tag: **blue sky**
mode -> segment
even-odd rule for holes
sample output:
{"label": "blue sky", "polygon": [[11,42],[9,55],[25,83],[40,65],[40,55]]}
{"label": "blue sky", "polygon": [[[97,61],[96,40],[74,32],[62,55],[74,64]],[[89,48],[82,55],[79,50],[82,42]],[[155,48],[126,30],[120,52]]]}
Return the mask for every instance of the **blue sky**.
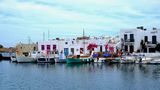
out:
{"label": "blue sky", "polygon": [[7,47],[14,46],[19,42],[27,43],[29,36],[32,41],[43,41],[43,32],[45,32],[46,39],[48,30],[50,31],[50,38],[63,37],[72,37],[82,35],[83,27],[87,35],[94,36],[109,35],[113,35],[118,34],[120,29],[129,28],[134,28],[138,26],[144,26],[148,28],[156,27],[159,28],[160,26],[160,1],[158,0],[103,0],[0,0],[0,43]]}

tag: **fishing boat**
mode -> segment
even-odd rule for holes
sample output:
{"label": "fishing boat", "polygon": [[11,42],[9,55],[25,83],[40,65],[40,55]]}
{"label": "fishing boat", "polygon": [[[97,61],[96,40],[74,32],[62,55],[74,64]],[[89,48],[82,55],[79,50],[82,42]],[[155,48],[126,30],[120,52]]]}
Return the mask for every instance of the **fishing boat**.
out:
{"label": "fishing boat", "polygon": [[26,52],[25,52],[21,55],[16,55],[16,59],[18,63],[29,63],[36,62],[36,52],[30,52],[32,53]]}
{"label": "fishing boat", "polygon": [[36,62],[36,61],[33,57],[21,56],[16,56],[17,62],[20,63],[29,63]]}
{"label": "fishing boat", "polygon": [[37,62],[40,63],[54,63],[55,62],[54,53],[55,52],[50,52],[52,51],[48,52],[48,54],[44,54],[43,52],[38,52],[37,57]]}
{"label": "fishing boat", "polygon": [[121,64],[126,64],[135,63],[136,59],[136,57],[134,56],[122,56],[121,60],[120,61]]}
{"label": "fishing boat", "polygon": [[17,60],[15,56],[11,56],[11,62],[17,62]]}
{"label": "fishing boat", "polygon": [[121,57],[108,57],[107,59],[106,57],[106,62],[110,64],[119,63],[120,63],[121,59]]}
{"label": "fishing boat", "polygon": [[160,59],[153,59],[149,62],[147,63],[149,64],[160,64]]}
{"label": "fishing boat", "polygon": [[62,53],[58,56],[59,55],[55,54],[55,62],[58,63],[65,63],[66,62],[66,58],[64,54]]}
{"label": "fishing boat", "polygon": [[94,58],[94,62],[101,62],[101,63],[106,61],[106,58],[102,57],[98,57],[100,58]]}
{"label": "fishing boat", "polygon": [[89,56],[84,56],[76,55],[78,56],[73,56],[69,57],[66,59],[67,63],[88,63],[93,61],[93,59]]}

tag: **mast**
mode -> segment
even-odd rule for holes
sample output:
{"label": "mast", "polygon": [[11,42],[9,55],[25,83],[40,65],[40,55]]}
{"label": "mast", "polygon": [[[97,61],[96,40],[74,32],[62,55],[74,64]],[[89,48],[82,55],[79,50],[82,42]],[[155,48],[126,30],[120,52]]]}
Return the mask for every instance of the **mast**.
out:
{"label": "mast", "polygon": [[31,44],[31,39],[29,35],[28,38],[28,44]]}
{"label": "mast", "polygon": [[50,31],[48,29],[48,41],[50,37]]}
{"label": "mast", "polygon": [[43,41],[45,41],[45,32],[43,32]]}
{"label": "mast", "polygon": [[83,51],[85,55],[85,32],[83,27],[83,46],[84,50]]}

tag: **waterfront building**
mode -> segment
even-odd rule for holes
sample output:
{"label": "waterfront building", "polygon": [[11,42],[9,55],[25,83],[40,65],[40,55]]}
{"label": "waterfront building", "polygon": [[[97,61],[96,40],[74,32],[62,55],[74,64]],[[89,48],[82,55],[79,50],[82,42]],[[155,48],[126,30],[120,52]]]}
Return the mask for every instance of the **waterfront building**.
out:
{"label": "waterfront building", "polygon": [[18,43],[16,46],[16,53],[19,55],[23,55],[23,54],[31,52],[39,50],[38,49],[38,45],[35,43],[30,44]]}
{"label": "waterfront building", "polygon": [[[64,56],[72,55],[89,54],[90,52],[87,48],[89,44],[93,44],[97,45],[97,48],[93,48],[93,51],[96,52],[106,52],[107,50],[106,45],[108,44],[109,47],[113,47],[113,51],[116,51],[116,46],[114,46],[118,43],[116,42],[119,42],[119,38],[103,37],[105,36],[97,37],[88,37],[86,36],[82,37],[70,38],[62,39],[58,38],[54,39],[51,39],[47,41],[38,42],[38,51],[40,51],[46,53],[50,51],[57,51],[58,53],[62,52],[66,55]],[[109,52],[109,49],[108,50]]]}
{"label": "waterfront building", "polygon": [[156,52],[156,48],[155,50],[157,44],[160,43],[160,29],[154,28],[151,30],[144,29],[143,27],[138,27],[134,29],[124,29],[120,31],[121,44],[121,48],[125,49],[124,50],[124,51],[132,53],[133,52],[142,52],[151,53]]}

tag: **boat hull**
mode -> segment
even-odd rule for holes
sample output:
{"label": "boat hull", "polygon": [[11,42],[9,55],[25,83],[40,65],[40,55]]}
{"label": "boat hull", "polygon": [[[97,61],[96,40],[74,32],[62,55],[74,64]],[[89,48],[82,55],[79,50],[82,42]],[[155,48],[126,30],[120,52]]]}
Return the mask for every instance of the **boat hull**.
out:
{"label": "boat hull", "polygon": [[55,58],[55,63],[66,63],[66,59],[63,59]]}
{"label": "boat hull", "polygon": [[16,56],[17,62],[20,63],[28,63],[37,62],[35,61],[37,60],[32,57],[19,56]]}
{"label": "boat hull", "polygon": [[67,63],[88,63],[94,61],[90,58],[68,58],[66,59]]}
{"label": "boat hull", "polygon": [[40,63],[55,63],[55,59],[54,58],[50,58],[40,57],[41,58],[37,58],[37,62]]}
{"label": "boat hull", "polygon": [[17,62],[17,61],[16,57],[11,57],[11,62]]}

